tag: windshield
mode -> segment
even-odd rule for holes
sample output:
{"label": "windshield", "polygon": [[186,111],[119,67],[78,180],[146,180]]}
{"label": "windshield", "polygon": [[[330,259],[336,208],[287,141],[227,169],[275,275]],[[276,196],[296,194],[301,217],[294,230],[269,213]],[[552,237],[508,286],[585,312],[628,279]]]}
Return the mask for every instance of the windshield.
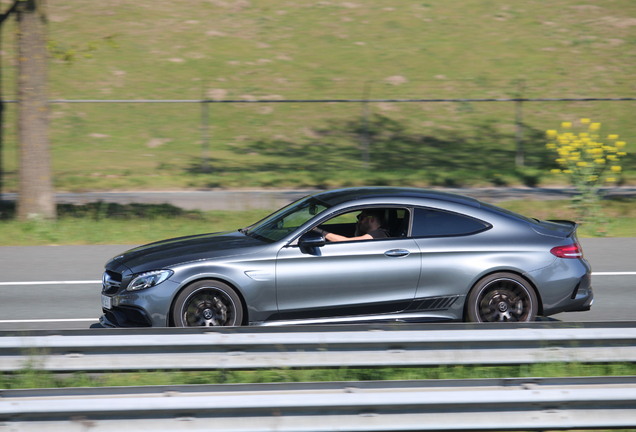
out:
{"label": "windshield", "polygon": [[291,204],[281,209],[262,220],[242,231],[246,234],[260,238],[273,242],[278,241],[294,231],[308,221],[328,208],[325,204],[311,197],[306,197]]}

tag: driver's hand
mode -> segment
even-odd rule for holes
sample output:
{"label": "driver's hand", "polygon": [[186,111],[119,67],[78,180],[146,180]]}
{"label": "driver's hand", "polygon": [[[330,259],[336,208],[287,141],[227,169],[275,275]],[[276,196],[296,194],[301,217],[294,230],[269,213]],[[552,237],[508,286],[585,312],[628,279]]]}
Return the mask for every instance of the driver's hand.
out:
{"label": "driver's hand", "polygon": [[316,233],[324,237],[328,234],[328,232],[324,230],[320,229],[322,228],[314,227],[316,228],[313,228],[312,232]]}

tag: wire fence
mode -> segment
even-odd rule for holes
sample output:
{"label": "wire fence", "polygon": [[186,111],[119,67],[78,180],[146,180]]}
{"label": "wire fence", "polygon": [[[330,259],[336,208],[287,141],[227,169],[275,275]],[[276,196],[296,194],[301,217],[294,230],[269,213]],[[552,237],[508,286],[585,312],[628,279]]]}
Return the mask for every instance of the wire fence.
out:
{"label": "wire fence", "polygon": [[[210,116],[209,104],[331,104],[335,103],[352,104],[362,104],[361,117],[368,120],[362,122],[361,139],[362,146],[361,157],[366,167],[369,161],[370,131],[368,127],[369,104],[380,103],[472,103],[498,102],[511,103],[515,105],[515,116],[514,121],[516,130],[515,137],[516,150],[515,157],[515,165],[522,168],[525,164],[524,138],[524,113],[523,104],[533,102],[634,102],[636,98],[630,97],[601,98],[596,97],[585,97],[581,98],[431,98],[396,98],[374,99],[354,99],[350,98],[338,99],[286,99],[282,100],[274,99],[247,100],[235,99],[223,100],[201,99],[181,99],[169,100],[129,99],[109,100],[87,99],[68,100],[62,99],[49,101],[53,103],[193,103],[201,105],[201,142],[206,154],[210,146],[209,120]],[[204,159],[204,164],[209,163]]]}
{"label": "wire fence", "polygon": [[[535,125],[555,126],[554,111],[570,113],[574,119],[597,113],[612,119],[627,117],[625,105],[636,101],[635,97],[553,97],[419,98],[361,98],[287,99],[266,97],[249,99],[50,99],[53,112],[52,121],[56,130],[53,140],[60,150],[68,143],[79,141],[90,151],[71,166],[59,161],[59,171],[65,174],[95,175],[80,172],[98,161],[117,168],[127,163],[126,171],[171,169],[178,164],[191,174],[208,174],[228,170],[238,170],[239,165],[251,165],[256,173],[272,169],[313,171],[323,168],[336,168],[341,160],[354,161],[348,166],[368,170],[414,168],[428,169],[445,165],[444,161],[453,157],[453,141],[472,141],[464,161],[454,161],[465,170],[470,170],[471,157],[482,148],[490,152],[492,170],[505,165],[514,170],[540,165],[534,146],[544,131]],[[472,133],[482,138],[430,137],[441,131],[448,131],[458,124],[480,124]],[[408,136],[405,131],[416,117],[422,132]],[[158,109],[153,106],[188,105],[194,108]],[[100,110],[102,105],[118,105],[118,109]],[[118,146],[127,148],[129,154],[123,158]],[[81,110],[69,108],[79,104],[92,107]],[[147,106],[143,113],[131,107],[139,105]],[[349,141],[346,148],[333,144],[337,142]],[[275,167],[281,156],[290,160]],[[259,106],[249,112],[240,106]],[[158,161],[153,167],[147,162],[151,157]],[[316,167],[315,160],[323,161],[323,167]],[[4,100],[5,104],[15,104],[18,100]],[[484,143],[492,144],[492,148],[484,147]],[[635,129],[627,134],[636,136]],[[402,112],[404,105],[412,107]],[[287,105],[288,109],[275,109]],[[340,136],[333,132],[340,129]],[[503,152],[503,146],[511,148]]]}

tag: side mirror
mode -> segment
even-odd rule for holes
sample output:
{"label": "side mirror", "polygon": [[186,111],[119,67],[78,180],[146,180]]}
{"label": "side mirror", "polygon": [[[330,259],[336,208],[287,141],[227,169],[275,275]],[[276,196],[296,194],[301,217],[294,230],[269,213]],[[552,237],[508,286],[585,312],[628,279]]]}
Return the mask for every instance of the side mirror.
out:
{"label": "side mirror", "polygon": [[326,243],[325,239],[319,234],[313,231],[309,231],[300,237],[298,244],[301,249],[309,249],[318,248],[324,246]]}

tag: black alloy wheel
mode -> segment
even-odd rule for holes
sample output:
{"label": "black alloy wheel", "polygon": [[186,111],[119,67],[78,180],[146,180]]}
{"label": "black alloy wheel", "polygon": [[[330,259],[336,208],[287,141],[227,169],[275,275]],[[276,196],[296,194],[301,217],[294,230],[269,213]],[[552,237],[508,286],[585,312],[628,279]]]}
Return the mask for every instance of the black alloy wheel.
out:
{"label": "black alloy wheel", "polygon": [[466,315],[467,321],[478,322],[526,322],[535,320],[538,312],[538,300],[533,287],[524,278],[512,273],[496,273],[480,280],[472,289],[467,300]]}
{"label": "black alloy wheel", "polygon": [[240,298],[230,286],[221,282],[212,280],[205,280],[193,283],[184,289],[177,297],[172,310],[173,323],[177,327],[199,327],[222,326],[240,326],[243,318],[243,310]]}

